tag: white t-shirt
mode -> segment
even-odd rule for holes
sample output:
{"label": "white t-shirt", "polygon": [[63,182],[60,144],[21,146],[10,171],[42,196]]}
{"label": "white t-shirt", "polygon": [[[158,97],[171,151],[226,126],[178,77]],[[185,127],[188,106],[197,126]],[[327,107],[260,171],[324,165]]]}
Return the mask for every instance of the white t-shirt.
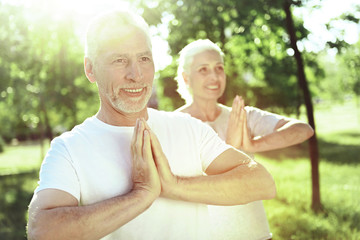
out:
{"label": "white t-shirt", "polygon": [[[39,185],[35,192],[49,188],[59,189],[69,193],[79,200],[80,205],[87,205],[127,193],[132,189],[130,144],[134,127],[119,127],[106,124],[95,117],[91,117],[70,131],[54,139],[41,167]],[[231,146],[225,144],[210,127],[198,120],[181,113],[171,113],[148,109],[149,117],[148,124],[158,137],[173,173],[180,176],[196,176],[203,175],[205,170],[216,157]],[[121,239],[130,240],[134,239],[159,240],[209,239],[209,227],[207,206],[202,204],[173,200],[162,198],[158,198],[147,210],[114,232],[102,239]]]}
{"label": "white t-shirt", "polygon": [[[244,205],[232,206],[209,206],[209,210],[212,226],[214,239],[229,240],[261,240],[268,239],[272,237],[262,201],[256,201]],[[245,108],[247,115],[247,124],[250,130],[252,137],[270,134],[274,129],[281,116],[252,107],[245,106]],[[219,137],[225,140],[227,128],[231,110],[231,108],[220,104],[222,109],[221,113],[214,122],[205,122],[209,125],[218,133]],[[247,153],[249,156],[253,157],[253,154]]]}

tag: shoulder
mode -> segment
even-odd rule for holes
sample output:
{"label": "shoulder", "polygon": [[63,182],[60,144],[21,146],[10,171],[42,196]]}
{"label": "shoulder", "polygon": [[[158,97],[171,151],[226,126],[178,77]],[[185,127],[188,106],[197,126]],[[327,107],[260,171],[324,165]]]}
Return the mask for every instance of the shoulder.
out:
{"label": "shoulder", "polygon": [[190,113],[190,105],[188,104],[186,104],[182,106],[175,110],[173,111],[176,112]]}
{"label": "shoulder", "polygon": [[159,110],[149,108],[148,110],[149,114],[150,117],[159,120],[159,119],[174,120],[184,121],[187,120],[192,119],[192,117],[187,113],[175,110],[174,112],[171,112]]}
{"label": "shoulder", "polygon": [[248,116],[259,117],[270,117],[274,118],[278,119],[285,118],[280,115],[264,110],[260,109],[256,107],[250,106],[245,106],[245,109],[248,115]]}
{"label": "shoulder", "polygon": [[56,145],[60,144],[69,143],[76,141],[83,135],[92,131],[96,131],[96,127],[94,127],[94,117],[90,117],[80,124],[77,125],[70,130],[65,132],[58,136],[53,139],[51,143],[52,145]]}
{"label": "shoulder", "polygon": [[149,115],[151,119],[152,124],[165,128],[165,126],[170,126],[177,130],[186,128],[197,129],[204,127],[207,128],[208,126],[200,120],[193,117],[190,114],[182,112],[177,111],[173,112],[161,111],[162,110],[149,109]]}
{"label": "shoulder", "polygon": [[222,112],[229,113],[231,112],[232,108],[230,107],[219,103],[218,106],[221,108]]}

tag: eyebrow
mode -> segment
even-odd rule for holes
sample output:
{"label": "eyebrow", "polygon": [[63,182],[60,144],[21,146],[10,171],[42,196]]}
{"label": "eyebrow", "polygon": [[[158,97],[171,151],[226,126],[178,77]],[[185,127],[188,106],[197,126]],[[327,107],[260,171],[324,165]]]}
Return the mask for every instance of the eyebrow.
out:
{"label": "eyebrow", "polygon": [[150,51],[147,51],[143,52],[136,54],[137,57],[147,55],[152,55],[152,52]]}
{"label": "eyebrow", "polygon": [[[210,65],[208,63],[204,63],[204,64],[197,65],[196,67],[200,67]],[[218,64],[223,65],[225,64],[222,62],[217,62],[216,65],[220,65]]]}
{"label": "eyebrow", "polygon": [[112,54],[109,56],[110,58],[123,57],[128,57],[128,54],[121,54],[116,53]]}
{"label": "eyebrow", "polygon": [[[129,57],[130,54],[122,54],[118,53],[114,53],[110,55],[110,58],[123,57]],[[152,55],[151,51],[146,51],[144,52],[143,52],[136,54],[137,57],[147,55]]]}

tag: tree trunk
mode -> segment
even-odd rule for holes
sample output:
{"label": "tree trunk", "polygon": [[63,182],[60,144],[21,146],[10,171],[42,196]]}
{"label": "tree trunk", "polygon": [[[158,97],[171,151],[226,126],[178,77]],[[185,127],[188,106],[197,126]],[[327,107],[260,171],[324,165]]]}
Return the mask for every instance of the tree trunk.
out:
{"label": "tree trunk", "polygon": [[308,121],[311,126],[314,130],[314,134],[309,140],[309,150],[311,162],[312,182],[312,209],[315,211],[319,211],[321,208],[320,194],[319,177],[319,161],[318,146],[315,128],[315,123],[314,118],[312,101],[305,74],[304,66],[301,54],[297,47],[297,41],[295,29],[292,16],[291,7],[291,0],[284,0],[284,10],[286,14],[286,25],[288,33],[290,37],[291,46],[294,51],[294,56],[296,60],[298,73],[298,80],[301,90],[302,88],[306,108]]}
{"label": "tree trunk", "polygon": [[42,95],[40,95],[40,115],[42,112],[43,117],[43,121],[45,129],[45,136],[51,141],[53,138],[52,128],[49,121],[47,110],[45,106],[44,100]]}

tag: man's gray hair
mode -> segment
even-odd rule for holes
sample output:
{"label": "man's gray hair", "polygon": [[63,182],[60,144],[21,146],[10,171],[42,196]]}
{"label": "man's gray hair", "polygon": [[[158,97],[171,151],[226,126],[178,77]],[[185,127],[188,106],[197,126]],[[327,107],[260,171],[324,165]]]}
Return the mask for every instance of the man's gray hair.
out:
{"label": "man's gray hair", "polygon": [[149,26],[142,17],[138,15],[127,10],[114,10],[102,14],[94,18],[90,23],[88,27],[86,35],[85,50],[85,57],[90,58],[93,62],[96,59],[100,45],[101,37],[112,32],[115,29],[124,26],[131,26],[136,27],[144,31],[150,40]]}
{"label": "man's gray hair", "polygon": [[187,45],[180,51],[180,55],[178,61],[177,77],[176,78],[178,86],[177,91],[180,95],[186,102],[188,104],[192,102],[192,96],[183,78],[182,72],[189,74],[190,72],[191,65],[193,62],[194,56],[200,53],[207,51],[217,51],[223,60],[224,54],[220,48],[220,47],[208,39],[200,39],[195,41],[194,41]]}

